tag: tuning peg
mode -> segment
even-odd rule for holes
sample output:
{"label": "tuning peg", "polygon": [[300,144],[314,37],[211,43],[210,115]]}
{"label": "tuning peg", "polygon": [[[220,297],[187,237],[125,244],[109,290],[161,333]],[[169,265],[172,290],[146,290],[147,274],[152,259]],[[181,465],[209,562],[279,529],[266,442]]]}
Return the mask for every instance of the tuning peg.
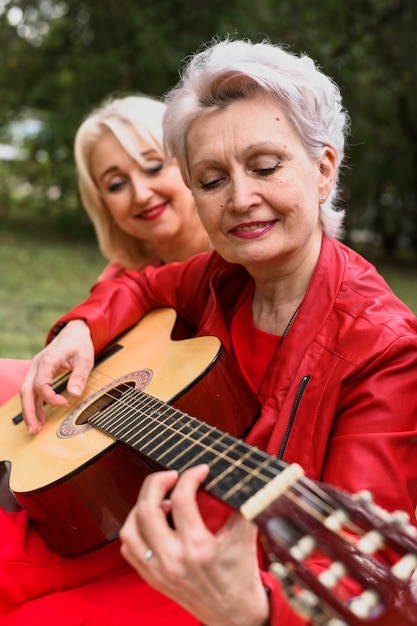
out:
{"label": "tuning peg", "polygon": [[358,617],[362,619],[369,619],[372,614],[372,611],[382,606],[381,599],[380,595],[376,591],[369,589],[364,591],[358,596],[351,601],[349,607],[352,612]]}
{"label": "tuning peg", "polygon": [[391,513],[391,519],[392,523],[402,528],[406,528],[409,524],[410,520],[409,514],[406,511],[402,510],[397,510]]}
{"label": "tuning peg", "polygon": [[413,538],[417,538],[417,528],[410,523],[410,518],[409,514],[405,511],[401,510],[396,510],[391,515],[390,521],[399,528],[403,530]]}
{"label": "tuning peg", "polygon": [[393,512],[389,512],[375,503],[371,492],[367,490],[362,490],[353,495],[354,499],[385,521],[396,526],[414,538],[417,538],[417,528],[410,523],[410,516],[405,510],[397,510]]}
{"label": "tuning peg", "polygon": [[357,548],[365,554],[371,555],[375,553],[382,548],[385,544],[385,539],[382,533],[375,530],[371,530],[360,538],[357,544]]}
{"label": "tuning peg", "polygon": [[410,580],[416,577],[417,567],[417,559],[416,554],[408,553],[399,560],[391,567],[391,571],[398,579],[406,581]]}
{"label": "tuning peg", "polygon": [[292,556],[296,559],[300,561],[304,560],[313,552],[316,547],[317,543],[315,539],[310,535],[306,535],[301,537],[295,545],[291,547],[289,551]]}
{"label": "tuning peg", "polygon": [[357,501],[363,506],[385,521],[391,522],[391,513],[381,507],[374,502],[372,493],[367,490],[363,490],[358,492],[353,495],[353,499]]}
{"label": "tuning peg", "polygon": [[368,490],[362,490],[352,495],[352,497],[359,502],[365,506],[369,506],[369,505],[373,504],[373,497],[372,493]]}
{"label": "tuning peg", "polygon": [[331,589],[335,587],[347,573],[347,569],[345,565],[340,562],[336,561],[331,563],[328,568],[322,571],[318,576],[319,579],[322,584],[329,589]]}

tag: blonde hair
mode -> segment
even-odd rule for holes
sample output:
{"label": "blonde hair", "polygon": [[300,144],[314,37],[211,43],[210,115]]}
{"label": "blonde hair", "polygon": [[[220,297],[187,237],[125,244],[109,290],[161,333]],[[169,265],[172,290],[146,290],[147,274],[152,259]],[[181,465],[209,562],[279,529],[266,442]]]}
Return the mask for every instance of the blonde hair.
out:
{"label": "blonde hair", "polygon": [[96,184],[91,174],[91,153],[98,140],[109,130],[113,133],[121,145],[132,158],[141,164],[141,158],[135,147],[135,135],[148,142],[164,155],[162,121],[166,106],[161,101],[145,96],[128,96],[121,98],[109,99],[96,109],[83,121],[76,134],[74,146],[74,153],[78,178],[79,191],[84,207],[94,226],[100,250],[107,259],[118,262],[124,269],[139,269],[150,263],[158,263],[152,244],[126,233],[115,223],[107,207],[101,198]]}
{"label": "blonde hair", "polygon": [[224,108],[234,101],[264,91],[277,99],[284,107],[288,117],[309,155],[313,158],[318,158],[324,146],[329,145],[334,149],[337,159],[337,176],[331,192],[325,201],[320,204],[320,217],[324,231],[331,236],[337,237],[342,234],[344,211],[336,209],[339,170],[343,161],[345,140],[350,119],[343,107],[339,88],[330,78],[320,71],[311,58],[306,55],[298,56],[266,40],[256,44],[246,40],[231,41],[228,37],[223,41],[215,40],[201,51],[189,58],[178,85],[169,91],[165,99],[167,109],[164,118],[164,138],[167,155],[177,157],[185,183],[190,185],[187,161],[187,135],[192,122],[210,111]]}

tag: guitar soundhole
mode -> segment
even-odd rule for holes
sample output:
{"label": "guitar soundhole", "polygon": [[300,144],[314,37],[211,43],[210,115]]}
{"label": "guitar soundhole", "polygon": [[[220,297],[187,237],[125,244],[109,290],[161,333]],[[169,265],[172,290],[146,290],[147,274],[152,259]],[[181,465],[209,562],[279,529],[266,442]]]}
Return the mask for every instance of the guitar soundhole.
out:
{"label": "guitar soundhole", "polygon": [[89,396],[70,412],[59,426],[57,430],[57,436],[61,438],[67,438],[77,436],[94,427],[87,421],[120,399],[123,394],[134,388],[138,390],[142,390],[146,388],[152,378],[152,370],[148,369],[141,369],[127,374]]}
{"label": "guitar soundhole", "polygon": [[129,381],[121,384],[108,390],[89,404],[75,420],[75,424],[78,425],[85,424],[92,417],[112,405],[115,401],[119,400],[122,395],[130,389],[135,387],[136,385],[134,381]]}

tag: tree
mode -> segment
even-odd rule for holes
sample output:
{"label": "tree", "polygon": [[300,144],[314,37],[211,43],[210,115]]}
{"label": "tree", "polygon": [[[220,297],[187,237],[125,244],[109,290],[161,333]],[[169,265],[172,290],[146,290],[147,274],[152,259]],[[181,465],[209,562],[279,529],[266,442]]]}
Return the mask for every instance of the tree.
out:
{"label": "tree", "polygon": [[[337,0],[322,0],[319,8],[308,0],[220,0],[201,4],[191,0],[109,0],[105,4],[89,0],[0,0],[0,86],[2,97],[0,104],[0,126],[7,128],[12,119],[36,114],[43,122],[43,131],[30,146],[31,161],[13,165],[9,178],[29,176],[37,190],[30,210],[41,219],[46,209],[51,218],[69,225],[85,218],[77,198],[72,153],[73,138],[79,123],[90,110],[111,94],[139,92],[160,96],[176,82],[181,60],[216,35],[222,37],[228,33],[257,40],[266,37],[289,46],[296,53],[307,52],[340,84],[352,122],[352,134],[349,141],[348,164],[344,178],[345,197],[348,204],[348,234],[357,228],[379,232],[386,251],[395,251],[406,236],[414,244],[417,239],[417,184],[415,175],[417,163],[417,105],[413,94],[416,81],[416,0],[353,0],[346,4]],[[62,194],[58,199],[50,190],[59,188]]]}

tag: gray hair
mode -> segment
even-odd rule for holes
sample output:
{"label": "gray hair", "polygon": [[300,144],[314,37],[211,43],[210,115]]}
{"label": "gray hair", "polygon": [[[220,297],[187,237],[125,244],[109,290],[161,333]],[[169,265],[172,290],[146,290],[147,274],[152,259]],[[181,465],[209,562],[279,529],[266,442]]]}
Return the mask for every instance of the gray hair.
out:
{"label": "gray hair", "polygon": [[165,107],[163,103],[148,96],[131,96],[109,99],[96,109],[83,121],[76,134],[74,146],[74,152],[78,177],[79,190],[84,207],[94,226],[100,249],[107,259],[116,261],[128,269],[141,269],[153,255],[153,249],[150,244],[124,232],[114,221],[108,209],[100,196],[96,183],[91,174],[91,151],[103,135],[110,130],[115,136],[125,151],[141,165],[142,161],[133,138],[137,135],[151,144],[164,155],[162,123]]}
{"label": "gray hair", "polygon": [[257,44],[246,40],[232,41],[228,38],[222,41],[215,41],[188,59],[178,84],[167,93],[165,100],[167,107],[163,122],[165,149],[169,156],[177,158],[186,184],[191,185],[187,162],[187,134],[192,122],[209,111],[225,108],[232,102],[264,91],[275,97],[283,107],[289,120],[311,158],[318,159],[324,146],[332,146],[337,157],[335,182],[327,199],[320,206],[320,217],[324,231],[331,236],[340,237],[343,229],[344,211],[336,209],[339,175],[344,156],[345,137],[349,126],[348,114],[343,108],[340,90],[333,80],[326,76],[307,55],[298,56],[265,40]]}

